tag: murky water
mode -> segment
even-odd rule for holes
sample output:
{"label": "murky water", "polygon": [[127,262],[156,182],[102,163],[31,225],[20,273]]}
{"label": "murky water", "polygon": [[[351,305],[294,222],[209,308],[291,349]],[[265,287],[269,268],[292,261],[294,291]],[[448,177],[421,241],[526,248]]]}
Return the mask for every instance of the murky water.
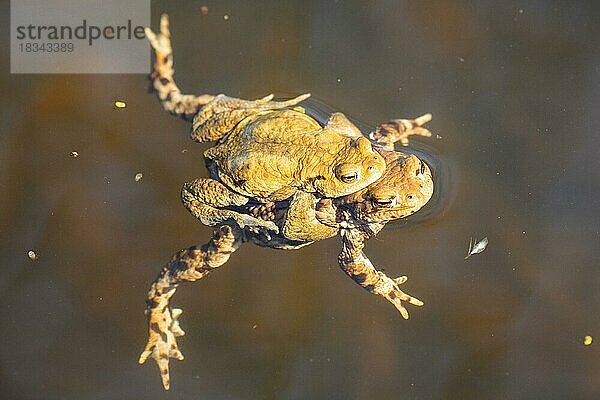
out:
{"label": "murky water", "polygon": [[[206,174],[201,155],[208,145],[188,141],[189,125],[163,112],[141,75],[2,76],[0,156],[0,210],[1,298],[0,397],[8,399],[186,399],[600,399],[600,156],[600,46],[600,9],[591,2],[405,2],[387,1],[207,2],[209,15],[200,13],[201,2],[153,2],[153,23],[163,11],[170,13],[178,84],[186,91],[255,98],[271,92],[284,96],[310,92],[323,103],[370,126],[394,118],[433,113],[430,129],[443,138],[419,140],[416,146],[438,163],[439,192],[429,211],[387,226],[366,248],[374,263],[391,275],[409,275],[406,291],[426,301],[423,308],[410,307],[411,319],[405,322],[391,305],[361,289],[337,268],[338,239],[332,239],[295,251],[278,251],[245,245],[225,265],[203,281],[181,286],[172,302],[185,310],[181,321],[188,334],[179,341],[187,360],[172,362],[172,390],[164,394],[155,365],[136,365],[147,336],[143,307],[147,289],[161,267],[176,250],[207,241],[212,230],[199,224],[179,203],[180,184]],[[470,238],[489,237],[487,250],[464,261]],[[115,100],[126,101],[126,108],[114,108]],[[584,346],[586,334],[597,340]]]}

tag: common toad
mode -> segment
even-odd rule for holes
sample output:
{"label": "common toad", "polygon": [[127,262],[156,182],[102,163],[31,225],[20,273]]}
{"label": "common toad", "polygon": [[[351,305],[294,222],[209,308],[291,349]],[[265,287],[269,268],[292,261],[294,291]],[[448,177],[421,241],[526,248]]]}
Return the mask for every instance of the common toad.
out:
{"label": "common toad", "polygon": [[[394,150],[395,142],[407,145],[410,135],[431,136],[430,132],[421,126],[432,118],[427,114],[414,120],[398,119],[378,126],[369,136],[377,153],[385,165],[379,180],[365,180],[360,184],[368,183],[343,196],[327,197],[324,189],[307,186],[311,179],[300,179],[280,195],[254,188],[245,192],[237,183],[228,188],[216,180],[226,191],[218,189],[206,179],[184,186],[182,193],[184,205],[203,222],[217,227],[210,241],[202,246],[194,246],[176,253],[162,269],[149,291],[146,311],[149,327],[149,340],[138,361],[143,364],[150,356],[158,363],[164,388],[170,389],[169,358],[182,360],[183,356],[176,342],[176,337],[184,335],[177,319],[183,312],[178,308],[169,309],[169,302],[179,284],[203,278],[212,270],[226,263],[232,253],[244,242],[251,242],[261,246],[279,249],[297,249],[318,240],[340,235],[342,240],[342,249],[338,259],[341,268],[357,283],[371,293],[383,296],[396,307],[404,318],[409,318],[403,300],[417,306],[424,305],[421,301],[403,292],[399,287],[407,278],[403,276],[393,279],[376,269],[362,251],[365,241],[379,232],[388,221],[405,217],[419,210],[433,195],[433,182],[430,168],[414,155],[408,155]],[[237,124],[246,117],[291,112],[308,126],[313,126],[301,109],[293,109],[305,96],[285,102],[272,102],[272,95],[254,102],[209,95],[182,95],[173,78],[173,62],[167,16],[163,15],[161,22],[161,34],[156,36],[148,28],[146,32],[156,53],[156,62],[150,78],[164,109],[189,121],[195,121],[192,133],[194,140],[205,141],[201,126],[220,113],[207,112],[211,117],[200,123],[200,116],[209,104],[218,105],[220,100],[230,102],[221,116],[238,121],[230,127],[216,129],[210,136],[211,140],[227,138],[227,133],[235,131]],[[359,131],[341,114],[334,114],[330,120],[334,132],[345,143],[360,143],[355,147],[365,146]],[[273,140],[289,140],[281,137],[285,132],[271,126],[263,134],[273,136]],[[231,162],[230,156],[224,153],[215,158]],[[322,134],[328,129],[314,124],[314,130]],[[368,153],[363,162],[372,162],[377,158]],[[218,201],[206,202],[203,196],[207,193]],[[246,108],[254,111],[240,119]],[[215,117],[213,126],[223,126]],[[355,161],[355,165],[363,165],[360,158]],[[266,110],[255,111],[267,104]],[[209,161],[209,169],[216,167]],[[223,177],[218,170],[216,177]]]}

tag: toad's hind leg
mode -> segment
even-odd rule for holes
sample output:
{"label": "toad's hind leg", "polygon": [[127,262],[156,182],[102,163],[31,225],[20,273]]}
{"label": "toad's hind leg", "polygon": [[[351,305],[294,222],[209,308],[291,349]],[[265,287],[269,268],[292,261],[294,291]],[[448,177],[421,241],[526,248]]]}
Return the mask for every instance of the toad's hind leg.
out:
{"label": "toad's hind leg", "polygon": [[182,94],[174,79],[173,57],[170,39],[169,21],[167,14],[162,14],[160,24],[160,33],[156,34],[152,32],[148,27],[144,30],[156,54],[156,58],[153,71],[149,77],[153,88],[156,92],[160,102],[164,109],[174,115],[179,116],[186,120],[191,120],[201,107],[210,102],[215,96],[206,94],[199,96],[186,94]]}
{"label": "toad's hind leg", "polygon": [[199,178],[191,182],[184,184],[181,194],[183,204],[189,211],[205,225],[213,226],[232,220],[236,222],[240,228],[249,227],[255,227],[270,230],[278,233],[278,228],[273,221],[265,221],[242,213],[222,208],[230,206],[240,206],[245,204],[249,201],[247,197],[235,193],[219,182],[215,180],[207,178]]}
{"label": "toad's hind leg", "polygon": [[179,309],[169,309],[169,302],[180,283],[195,281],[204,277],[212,270],[226,263],[233,252],[239,247],[243,239],[243,234],[241,230],[234,226],[223,225],[216,230],[208,243],[200,247],[194,246],[176,253],[159,274],[148,293],[146,313],[148,319],[149,337],[147,344],[139,359],[140,364],[144,363],[149,357],[153,358],[159,367],[164,388],[168,390],[170,385],[169,368],[169,358],[175,358],[182,361],[183,356],[176,342],[176,337],[185,335],[179,325],[178,318],[183,312]]}
{"label": "toad's hind leg", "polygon": [[356,228],[342,230],[342,250],[338,258],[341,268],[358,284],[373,294],[381,295],[393,304],[401,314],[403,318],[408,319],[408,312],[401,302],[404,301],[417,306],[422,306],[423,302],[418,299],[407,294],[400,290],[399,286],[407,280],[406,276],[402,276],[395,279],[390,278],[382,272],[377,270],[361,250],[364,248],[364,242],[368,235]]}

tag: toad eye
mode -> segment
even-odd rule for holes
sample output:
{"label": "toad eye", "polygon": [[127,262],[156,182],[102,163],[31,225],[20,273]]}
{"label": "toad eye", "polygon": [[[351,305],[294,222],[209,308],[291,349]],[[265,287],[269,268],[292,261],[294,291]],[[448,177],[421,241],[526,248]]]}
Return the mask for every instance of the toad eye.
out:
{"label": "toad eye", "polygon": [[394,198],[382,199],[372,199],[372,205],[377,208],[391,208],[395,206],[397,202],[397,200],[395,196]]}
{"label": "toad eye", "polygon": [[348,174],[342,175],[340,176],[340,180],[345,183],[349,184],[355,182],[358,178],[358,174],[357,172],[353,172]]}
{"label": "toad eye", "polygon": [[336,176],[344,183],[349,184],[356,182],[359,178],[359,170],[356,165],[350,164],[342,164],[338,165],[335,171]]}

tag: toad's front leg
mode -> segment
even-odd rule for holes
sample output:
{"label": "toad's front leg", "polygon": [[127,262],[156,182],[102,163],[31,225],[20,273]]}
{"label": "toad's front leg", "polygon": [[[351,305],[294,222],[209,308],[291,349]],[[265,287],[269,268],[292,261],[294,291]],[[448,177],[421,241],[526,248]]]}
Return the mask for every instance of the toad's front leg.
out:
{"label": "toad's front leg", "polygon": [[408,312],[401,302],[405,301],[417,306],[422,306],[424,303],[418,299],[407,294],[400,290],[399,286],[407,280],[407,276],[402,276],[395,279],[390,278],[382,272],[376,269],[362,251],[364,247],[364,241],[368,238],[368,234],[358,228],[341,229],[342,241],[342,250],[339,256],[338,260],[341,267],[353,280],[371,293],[382,296],[392,303],[398,310],[404,319],[410,318]]}
{"label": "toad's front leg", "polygon": [[159,367],[164,388],[168,390],[170,385],[169,368],[169,359],[174,358],[182,360],[183,356],[176,343],[176,336],[184,336],[184,332],[180,327],[177,319],[183,312],[179,309],[169,309],[169,301],[180,283],[195,281],[208,275],[209,271],[223,265],[240,245],[243,238],[241,230],[234,226],[223,225],[216,230],[208,243],[200,247],[194,246],[176,253],[168,264],[163,268],[151,287],[148,293],[146,314],[148,318],[149,334],[148,342],[139,359],[140,364],[144,363],[149,357],[153,358]]}

